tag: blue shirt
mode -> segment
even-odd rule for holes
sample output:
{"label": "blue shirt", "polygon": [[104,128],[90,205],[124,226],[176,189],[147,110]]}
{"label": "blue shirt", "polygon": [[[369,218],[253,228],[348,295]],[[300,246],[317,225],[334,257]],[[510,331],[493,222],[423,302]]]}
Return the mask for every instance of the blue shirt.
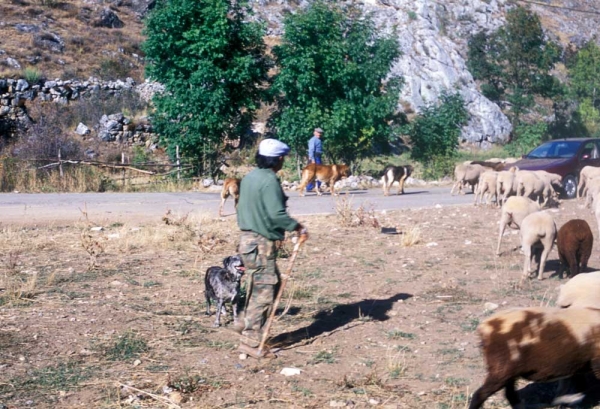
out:
{"label": "blue shirt", "polygon": [[318,139],[315,135],[309,141],[308,148],[309,146],[308,152],[309,160],[312,160],[311,161],[315,159],[315,155],[320,156],[322,155],[322,142],[319,137]]}

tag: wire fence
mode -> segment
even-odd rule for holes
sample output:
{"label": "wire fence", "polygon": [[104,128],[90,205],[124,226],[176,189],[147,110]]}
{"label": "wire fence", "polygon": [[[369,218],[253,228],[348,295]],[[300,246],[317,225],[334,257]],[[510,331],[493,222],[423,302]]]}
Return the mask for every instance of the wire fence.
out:
{"label": "wire fence", "polygon": [[[177,147],[175,160],[141,161],[137,160],[131,161],[129,156],[124,153],[121,154],[121,160],[113,162],[83,159],[63,159],[59,149],[55,158],[34,158],[26,159],[10,158],[11,166],[6,166],[8,162],[0,161],[0,190],[5,191],[15,189],[21,184],[15,180],[26,180],[30,186],[33,177],[39,180],[44,179],[50,184],[57,184],[65,187],[74,174],[91,173],[101,174],[103,179],[111,182],[114,187],[122,186],[135,187],[147,185],[156,185],[167,182],[172,183],[186,183],[195,182],[201,179],[198,175],[202,167],[198,161],[180,157]],[[92,168],[99,171],[95,173]]]}

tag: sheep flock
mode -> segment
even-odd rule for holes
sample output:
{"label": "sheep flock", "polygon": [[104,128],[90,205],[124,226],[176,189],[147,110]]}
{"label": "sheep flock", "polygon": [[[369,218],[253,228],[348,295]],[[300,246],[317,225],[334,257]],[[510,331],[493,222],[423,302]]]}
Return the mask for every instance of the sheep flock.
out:
{"label": "sheep flock", "polygon": [[[489,397],[503,389],[506,398],[513,409],[525,406],[515,388],[516,381],[521,378],[536,382],[560,381],[551,405],[575,405],[584,399],[589,374],[593,374],[600,381],[600,272],[586,272],[593,247],[593,233],[588,223],[581,219],[572,219],[557,228],[554,215],[560,206],[557,189],[562,187],[561,176],[543,171],[526,171],[510,165],[514,160],[492,159],[484,161],[458,163],[455,168],[455,181],[451,193],[461,193],[470,186],[474,195],[474,206],[486,205],[500,208],[498,241],[495,254],[502,258],[501,243],[507,229],[517,229],[520,234],[521,250],[524,256],[520,285],[536,277],[540,280],[547,274],[545,266],[552,248],[556,243],[559,257],[558,277],[562,280],[565,270],[569,279],[561,288],[556,307],[507,308],[489,317],[479,325],[477,331],[487,369],[487,376],[483,384],[472,396],[469,409],[481,408]],[[600,235],[600,168],[587,166],[582,169],[576,196],[596,217]]]}

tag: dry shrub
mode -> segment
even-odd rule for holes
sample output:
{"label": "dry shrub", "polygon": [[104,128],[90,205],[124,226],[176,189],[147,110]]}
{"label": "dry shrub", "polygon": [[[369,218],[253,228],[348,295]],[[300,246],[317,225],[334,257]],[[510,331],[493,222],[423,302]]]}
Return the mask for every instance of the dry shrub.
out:
{"label": "dry shrub", "polygon": [[216,251],[220,251],[228,243],[232,243],[237,241],[231,236],[234,231],[236,235],[238,231],[237,228],[234,229],[231,223],[223,224],[219,219],[215,219],[206,215],[201,217],[200,226],[201,226],[197,243],[199,249],[201,254],[206,254]]}
{"label": "dry shrub", "polygon": [[417,226],[413,226],[403,231],[401,239],[401,243],[402,247],[409,247],[413,246],[417,244],[421,241],[421,229]]}
{"label": "dry shrub", "polygon": [[84,249],[88,254],[89,260],[87,271],[91,271],[95,269],[97,265],[97,260],[99,256],[105,253],[106,239],[102,233],[94,234],[89,227],[82,229],[81,236],[81,244]]}
{"label": "dry shrub", "polygon": [[44,159],[57,158],[60,149],[62,159],[80,159],[82,156],[82,149],[79,141],[68,136],[68,130],[71,124],[72,119],[72,111],[63,105],[54,103],[48,104],[37,103],[32,105],[29,111],[34,122],[27,130],[27,131],[13,146],[12,152],[14,156],[20,159]]}
{"label": "dry shrub", "polygon": [[37,282],[37,272],[29,275],[20,270],[21,261],[20,263],[21,250],[11,250],[6,253],[3,262],[3,272],[0,284],[0,305],[5,303],[27,298],[31,298],[34,294]]}
{"label": "dry shrub", "polygon": [[357,227],[364,226],[376,228],[380,228],[380,224],[375,214],[373,205],[362,204],[354,210],[351,201],[347,194],[336,200],[336,213],[338,220],[343,227]]}
{"label": "dry shrub", "polygon": [[224,247],[228,244],[237,242],[234,236],[237,234],[238,230],[234,226],[232,220],[224,222],[208,214],[188,214],[180,216],[168,210],[163,218],[163,222],[172,229],[165,231],[167,240],[180,245],[187,245],[191,244],[195,245],[202,255],[214,252],[222,252]]}

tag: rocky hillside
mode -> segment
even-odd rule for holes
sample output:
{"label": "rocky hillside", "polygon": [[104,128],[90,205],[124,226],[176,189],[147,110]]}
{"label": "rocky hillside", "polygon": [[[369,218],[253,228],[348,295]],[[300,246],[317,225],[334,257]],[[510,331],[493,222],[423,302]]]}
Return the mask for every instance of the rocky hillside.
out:
{"label": "rocky hillside", "polygon": [[[417,112],[421,106],[433,102],[443,89],[460,89],[473,117],[463,133],[463,140],[484,146],[506,140],[510,131],[510,124],[499,108],[481,95],[465,64],[466,42],[470,35],[481,30],[494,30],[503,24],[506,10],[516,4],[527,5],[540,16],[549,36],[565,45],[570,42],[580,44],[598,34],[600,19],[597,9],[597,0],[562,0],[556,5],[551,0],[527,1],[501,0],[354,0],[372,14],[382,29],[391,31],[395,26],[400,38],[404,55],[392,69],[406,79],[401,106],[406,113]],[[14,76],[28,70],[45,78],[80,79],[95,76],[105,79],[115,79],[129,76],[140,82],[143,78],[143,55],[139,47],[142,41],[143,17],[155,0],[0,0],[0,77]],[[281,34],[284,14],[309,4],[309,0],[254,0],[250,2],[256,13],[255,17],[268,21],[269,36],[275,38]]]}

